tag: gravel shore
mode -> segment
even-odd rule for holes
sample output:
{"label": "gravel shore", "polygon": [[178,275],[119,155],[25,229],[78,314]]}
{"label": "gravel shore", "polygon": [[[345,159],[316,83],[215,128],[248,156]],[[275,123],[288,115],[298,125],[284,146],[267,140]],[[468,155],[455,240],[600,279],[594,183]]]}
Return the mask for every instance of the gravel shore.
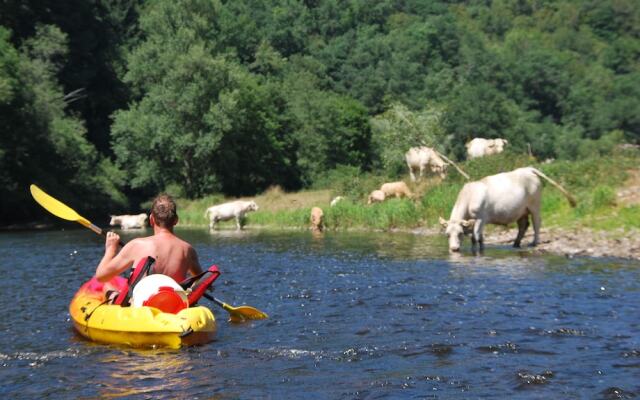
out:
{"label": "gravel shore", "polygon": [[[610,231],[600,231],[583,228],[570,229],[560,228],[542,228],[540,235],[540,242],[534,250],[538,251],[564,255],[568,257],[580,256],[601,257],[613,257],[640,260],[640,230],[625,230],[621,229]],[[495,228],[485,232],[485,245],[500,244],[511,244],[514,240],[517,233],[517,228],[509,229]],[[437,229],[422,228],[412,231],[417,234],[444,234]],[[521,244],[525,247],[533,238],[533,233],[530,227]],[[465,245],[470,246],[469,238],[465,238]]]}

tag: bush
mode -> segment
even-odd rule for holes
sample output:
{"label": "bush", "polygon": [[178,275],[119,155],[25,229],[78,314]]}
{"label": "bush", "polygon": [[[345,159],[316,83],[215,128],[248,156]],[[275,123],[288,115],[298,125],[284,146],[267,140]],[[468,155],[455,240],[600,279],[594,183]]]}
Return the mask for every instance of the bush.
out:
{"label": "bush", "polygon": [[334,196],[337,195],[346,196],[353,199],[357,199],[366,198],[371,191],[379,188],[381,182],[387,181],[388,178],[383,177],[361,172],[359,168],[350,166],[341,165],[336,168],[326,172],[315,179],[312,189],[328,189],[332,191]]}
{"label": "bush", "polygon": [[[507,147],[504,152],[496,155],[487,156],[468,160],[459,165],[471,178],[471,180],[478,180],[490,175],[508,171],[533,164],[535,160],[524,154],[517,153]],[[449,166],[449,179],[461,182],[465,181],[463,177],[451,166]]]}
{"label": "bush", "polygon": [[594,208],[597,209],[607,207],[611,207],[616,205],[616,193],[614,189],[608,186],[597,186],[594,190],[592,196],[592,203]]}

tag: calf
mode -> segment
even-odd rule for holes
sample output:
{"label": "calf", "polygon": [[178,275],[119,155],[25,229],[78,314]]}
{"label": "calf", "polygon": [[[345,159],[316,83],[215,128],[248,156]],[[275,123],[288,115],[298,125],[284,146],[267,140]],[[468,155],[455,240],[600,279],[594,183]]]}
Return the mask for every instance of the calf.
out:
{"label": "calf", "polygon": [[561,191],[567,198],[572,206],[576,204],[575,200],[565,189],[538,170],[531,167],[517,169],[513,171],[485,177],[481,180],[465,184],[458,196],[448,221],[440,218],[441,225],[445,228],[449,241],[449,250],[454,252],[459,251],[464,234],[471,233],[472,249],[476,248],[477,242],[483,250],[483,229],[486,224],[494,224],[505,225],[517,221],[518,227],[518,233],[513,246],[518,248],[529,225],[529,215],[531,215],[534,231],[534,239],[530,246],[535,246],[539,241],[539,234],[541,222],[540,210],[542,187],[540,177],[546,180]]}
{"label": "calf", "polygon": [[324,224],[324,214],[322,209],[318,207],[313,207],[311,210],[310,217],[311,229],[316,232],[320,232],[323,230]]}
{"label": "calf", "polygon": [[254,201],[245,201],[239,200],[210,207],[206,210],[204,216],[209,219],[209,228],[213,230],[219,221],[225,221],[235,218],[238,231],[242,229],[242,221],[246,213],[253,211],[257,211],[259,207]]}
{"label": "calf", "polygon": [[380,188],[380,190],[385,193],[385,197],[389,197],[394,196],[398,198],[405,197],[411,198],[413,196],[406,183],[402,181],[396,181],[398,182],[384,183]]}

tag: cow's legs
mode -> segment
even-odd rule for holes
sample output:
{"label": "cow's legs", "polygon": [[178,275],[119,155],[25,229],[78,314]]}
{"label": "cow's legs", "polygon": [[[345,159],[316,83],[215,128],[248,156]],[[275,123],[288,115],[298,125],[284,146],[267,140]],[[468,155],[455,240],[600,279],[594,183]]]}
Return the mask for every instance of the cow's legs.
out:
{"label": "cow's legs", "polygon": [[415,182],[416,181],[416,177],[414,172],[413,167],[409,166],[410,177],[412,182]]}
{"label": "cow's legs", "polygon": [[519,248],[521,244],[521,241],[524,236],[529,225],[529,214],[526,214],[520,218],[517,222],[518,226],[518,233],[513,246],[517,248]]}
{"label": "cow's legs", "polygon": [[539,238],[541,223],[541,216],[539,208],[535,211],[531,210],[531,213],[534,232],[534,238],[533,242],[530,243],[529,246],[534,247],[535,245],[536,247],[539,242]]}
{"label": "cow's legs", "polygon": [[474,225],[473,230],[473,239],[478,243],[480,252],[483,252],[484,248],[483,231],[484,225],[484,221],[480,219],[477,219]]}

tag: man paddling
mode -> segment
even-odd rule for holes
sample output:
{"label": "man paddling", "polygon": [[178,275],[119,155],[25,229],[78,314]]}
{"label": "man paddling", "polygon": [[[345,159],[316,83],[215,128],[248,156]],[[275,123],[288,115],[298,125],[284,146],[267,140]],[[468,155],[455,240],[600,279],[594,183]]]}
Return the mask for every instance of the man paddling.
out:
{"label": "man paddling", "polygon": [[173,228],[178,223],[177,206],[171,196],[162,193],[153,200],[149,222],[155,232],[152,236],[134,239],[125,245],[118,254],[118,248],[120,239],[119,235],[113,232],[107,232],[105,246],[105,253],[96,270],[96,278],[101,282],[106,282],[139,262],[143,258],[149,256],[155,258],[154,272],[170,276],[177,282],[183,281],[189,272],[193,275],[201,274],[202,270],[195,249],[188,243],[177,237],[173,232]]}

